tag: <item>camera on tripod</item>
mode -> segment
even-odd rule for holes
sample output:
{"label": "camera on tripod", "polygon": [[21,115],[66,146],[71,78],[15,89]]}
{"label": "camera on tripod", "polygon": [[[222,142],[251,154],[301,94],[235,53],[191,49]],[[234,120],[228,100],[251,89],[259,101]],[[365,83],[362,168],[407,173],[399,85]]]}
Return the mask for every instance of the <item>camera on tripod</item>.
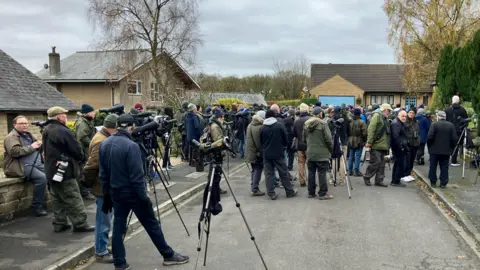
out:
{"label": "camera on tripod", "polygon": [[46,121],[35,121],[30,124],[38,127],[43,128],[48,125],[48,122]]}
{"label": "camera on tripod", "polygon": [[460,124],[459,125],[459,129],[463,129],[462,130],[468,127],[468,125],[471,121],[471,118],[468,118],[464,119],[459,116],[457,120]]}
{"label": "camera on tripod", "polygon": [[115,113],[113,114],[121,115],[125,113],[124,110],[124,105],[120,104],[116,104],[110,108],[103,108],[99,109],[99,112],[104,113],[110,114]]}
{"label": "camera on tripod", "polygon": [[333,125],[336,129],[340,129],[345,121],[344,118],[338,118],[337,120],[331,119],[329,120]]}
{"label": "camera on tripod", "polygon": [[206,156],[208,162],[222,163],[223,161],[222,151],[226,150],[230,152],[233,157],[235,154],[231,146],[230,138],[226,136],[221,139],[214,142],[199,142],[196,140],[191,141],[193,146],[199,150],[199,159],[196,163],[196,172],[204,172],[204,161]]}

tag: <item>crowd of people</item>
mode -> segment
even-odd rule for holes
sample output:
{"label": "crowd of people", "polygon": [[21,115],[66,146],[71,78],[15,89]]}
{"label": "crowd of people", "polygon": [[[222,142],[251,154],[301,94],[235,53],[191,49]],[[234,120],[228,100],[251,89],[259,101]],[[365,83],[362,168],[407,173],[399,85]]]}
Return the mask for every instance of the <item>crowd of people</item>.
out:
{"label": "crowd of people", "polygon": [[[292,173],[296,157],[298,164],[299,187],[307,187],[308,197],[323,200],[334,199],[328,191],[328,181],[345,185],[346,176],[362,177],[366,186],[371,186],[373,177],[375,186],[388,187],[384,181],[386,163],[394,156],[390,186],[403,187],[412,179],[413,164],[425,165],[424,148],[428,146],[430,170],[429,177],[432,186],[437,187],[437,166],[440,166],[440,187],[445,188],[448,183],[448,173],[449,161],[452,156],[452,166],[458,166],[456,146],[463,130],[463,120],[467,118],[466,110],[461,107],[459,97],[454,95],[451,106],[444,111],[437,111],[435,119],[427,115],[423,108],[410,108],[404,111],[399,104],[394,110],[390,104],[372,105],[366,108],[349,106],[324,106],[318,101],[313,107],[303,103],[296,107],[272,105],[267,109],[256,105],[250,108],[234,103],[229,111],[221,103],[207,108],[203,114],[201,106],[185,103],[175,116],[171,108],[165,108],[159,115],[168,120],[176,119],[176,127],[182,136],[182,142],[178,146],[181,150],[183,160],[193,166],[203,162],[193,141],[217,141],[227,136],[234,142],[234,151],[251,166],[251,178],[250,187],[252,196],[267,196],[273,200],[278,198],[276,187],[283,187],[287,198],[298,196],[298,190],[294,188]],[[126,262],[123,241],[129,213],[134,212],[163,257],[165,265],[188,263],[189,258],[174,251],[166,242],[159,222],[156,218],[145,186],[145,154],[137,143],[132,141],[132,131],[139,125],[133,115],[143,112],[142,104],[138,104],[128,113],[107,115],[101,128],[93,125],[95,115],[93,106],[83,104],[72,132],[66,125],[68,111],[60,107],[52,107],[47,112],[48,120],[43,128],[41,142],[29,132],[29,122],[26,116],[17,116],[13,121],[13,129],[5,139],[4,173],[8,177],[22,177],[35,185],[31,208],[37,217],[48,215],[43,205],[47,186],[52,199],[53,227],[57,234],[73,228],[74,232],[95,232],[95,254],[97,262],[114,263],[116,269],[130,269],[130,265]],[[171,170],[170,154],[172,130],[162,135],[164,147],[162,170]],[[96,222],[94,227],[88,224],[83,200],[95,200],[97,205]],[[114,221],[111,253],[107,248],[112,217]],[[369,155],[368,164],[363,173],[360,165],[365,152]],[[259,187],[262,174],[265,178],[265,192]],[[343,156],[349,161],[345,165],[339,158]]]}

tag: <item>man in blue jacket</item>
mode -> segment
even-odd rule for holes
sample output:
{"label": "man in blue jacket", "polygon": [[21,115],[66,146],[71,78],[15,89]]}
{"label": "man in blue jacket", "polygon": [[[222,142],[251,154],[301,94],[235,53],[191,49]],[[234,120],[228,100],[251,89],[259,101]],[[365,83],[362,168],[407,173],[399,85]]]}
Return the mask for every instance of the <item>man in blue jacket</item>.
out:
{"label": "man in blue jacket", "polygon": [[425,112],[423,108],[419,108],[417,112],[416,119],[417,120],[419,125],[420,141],[420,145],[416,155],[416,160],[418,165],[423,165],[425,164],[424,159],[425,146],[427,142],[427,137],[430,127],[431,124],[428,118],[426,117]]}
{"label": "man in blue jacket", "polygon": [[190,257],[181,255],[175,252],[166,242],[159,222],[156,218],[154,213],[152,204],[147,194],[142,154],[139,146],[131,140],[131,133],[134,128],[134,118],[128,114],[124,114],[118,117],[117,128],[117,133],[109,137],[100,145],[99,156],[100,179],[104,196],[104,203],[102,209],[106,214],[114,208],[114,220],[112,240],[112,250],[114,261],[115,269],[120,270],[132,269],[125,259],[126,254],[122,236],[126,233],[127,219],[130,211],[133,211],[140,222],[147,232],[155,246],[164,258],[163,265],[173,265],[187,263]]}

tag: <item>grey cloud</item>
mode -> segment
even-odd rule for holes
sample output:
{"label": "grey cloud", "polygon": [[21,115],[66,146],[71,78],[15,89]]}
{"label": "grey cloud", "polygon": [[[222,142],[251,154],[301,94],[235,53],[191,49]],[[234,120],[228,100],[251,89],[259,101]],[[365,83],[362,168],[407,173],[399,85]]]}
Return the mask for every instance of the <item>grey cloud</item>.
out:
{"label": "grey cloud", "polygon": [[[200,32],[205,44],[198,49],[196,70],[211,73],[243,75],[272,72],[272,59],[290,59],[302,54],[314,63],[392,63],[394,59],[393,50],[387,45],[387,20],[378,1],[364,0],[285,0],[269,1],[247,0],[228,1],[222,0],[203,0],[199,2],[200,8]],[[47,60],[47,55],[52,45],[56,46],[63,58],[79,50],[92,48],[93,32],[86,16],[86,0],[2,0],[0,4],[0,36],[9,38],[0,39],[0,47],[34,72],[38,71]],[[3,3],[7,3],[6,8],[2,8]]]}

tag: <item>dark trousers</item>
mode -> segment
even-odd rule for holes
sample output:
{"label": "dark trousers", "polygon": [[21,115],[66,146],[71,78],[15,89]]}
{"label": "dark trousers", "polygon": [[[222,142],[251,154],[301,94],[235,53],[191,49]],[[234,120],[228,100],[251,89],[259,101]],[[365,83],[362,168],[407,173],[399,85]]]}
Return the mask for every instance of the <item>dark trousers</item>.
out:
{"label": "dark trousers", "polygon": [[326,174],[329,167],[329,161],[310,161],[307,163],[308,169],[308,189],[309,195],[314,195],[316,191],[316,174],[318,173],[319,185],[319,189],[318,196],[325,196],[328,191],[327,178]]}
{"label": "dark trousers", "polygon": [[400,178],[404,177],[406,164],[406,155],[408,155],[409,154],[403,151],[395,150],[397,151],[392,151],[392,152],[394,156],[394,164],[392,170],[392,179],[391,183],[396,184],[400,183]]}
{"label": "dark trousers", "polygon": [[188,161],[189,159],[189,148],[190,144],[191,143],[187,142],[187,136],[182,134],[182,149],[185,161]]}
{"label": "dark trousers", "polygon": [[385,161],[384,157],[387,155],[388,151],[380,150],[376,150],[372,149],[370,152],[370,157],[369,164],[364,175],[364,179],[369,180],[374,176],[375,176],[375,183],[383,183],[383,182],[385,175]]}
{"label": "dark trousers", "polygon": [[112,239],[112,253],[115,267],[123,267],[126,263],[126,253],[123,238],[127,228],[127,221],[130,211],[132,210],[148,234],[153,243],[164,258],[168,258],[174,255],[174,251],[172,249],[167,243],[161,228],[160,222],[156,219],[150,199],[146,200],[141,200],[135,196],[119,196],[113,199],[114,217],[114,221]]}
{"label": "dark trousers", "polygon": [[295,150],[291,150],[290,147],[287,150],[287,154],[288,166],[287,166],[290,171],[293,167],[294,160],[295,154]]}
{"label": "dark trousers", "polygon": [[259,190],[259,184],[263,170],[263,164],[257,163],[251,163],[252,172],[251,173],[251,192],[255,192]]}
{"label": "dark trousers", "polygon": [[171,149],[169,144],[167,144],[166,146],[165,144],[164,151],[162,161],[162,167],[165,168],[170,165],[171,165],[170,160],[170,153]]}
{"label": "dark trousers", "polygon": [[33,192],[33,196],[31,206],[34,209],[42,208],[44,203],[47,181],[44,171],[44,168],[42,167],[25,166],[24,171],[26,181],[31,181],[34,186]]}
{"label": "dark trousers", "polygon": [[410,152],[406,153],[406,161],[404,177],[405,176],[411,175],[413,168],[416,155],[418,148],[419,147],[413,146],[409,146],[409,148]]}
{"label": "dark trousers", "polygon": [[291,176],[288,171],[286,163],[284,157],[281,158],[273,160],[264,159],[264,167],[266,183],[267,194],[270,196],[274,196],[276,194],[275,190],[275,186],[273,181],[268,181],[268,179],[273,179],[274,175],[274,169],[277,168],[279,176],[287,195],[291,194],[294,192],[293,188],[291,184]]}
{"label": "dark trousers", "polygon": [[463,143],[463,138],[461,137],[462,133],[463,132],[457,132],[457,139],[458,137],[457,143],[460,142],[460,146],[459,144],[458,147],[455,147],[455,150],[452,155],[452,164],[458,164],[458,160],[457,159],[459,151],[462,147]]}
{"label": "dark trousers", "polygon": [[426,143],[420,143],[420,147],[419,145],[418,150],[416,154],[416,160],[419,161],[423,158],[424,158],[425,149]]}
{"label": "dark trousers", "polygon": [[449,164],[449,155],[439,155],[431,154],[430,156],[429,179],[432,185],[436,184],[437,178],[437,164],[439,165],[440,169],[440,185],[445,186],[448,184],[449,180],[448,176]]}

